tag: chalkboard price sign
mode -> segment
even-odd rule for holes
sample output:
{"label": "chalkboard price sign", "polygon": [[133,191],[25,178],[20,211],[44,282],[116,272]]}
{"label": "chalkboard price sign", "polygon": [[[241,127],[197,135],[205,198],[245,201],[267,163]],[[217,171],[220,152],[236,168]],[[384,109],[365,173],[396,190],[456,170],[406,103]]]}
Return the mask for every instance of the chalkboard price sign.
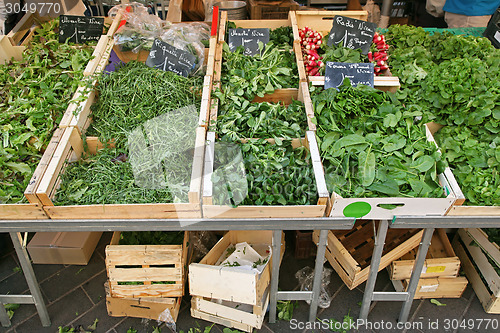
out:
{"label": "chalkboard price sign", "polygon": [[234,52],[238,46],[244,46],[244,55],[254,55],[259,52],[259,48],[258,44],[260,40],[265,46],[269,41],[269,28],[265,28],[247,29],[239,28],[237,29],[229,29],[228,39],[228,43],[230,51]]}
{"label": "chalkboard price sign", "polygon": [[350,63],[330,62],[326,62],[325,81],[324,88],[336,88],[343,84],[344,78],[348,78],[353,86],[361,85],[366,85],[374,87],[374,65],[371,63]]}
{"label": "chalkboard price sign", "polygon": [[150,67],[173,72],[179,75],[186,77],[192,72],[196,64],[196,57],[192,54],[186,51],[178,49],[173,46],[158,39],[155,39],[153,45],[146,61],[146,65]]}
{"label": "chalkboard price sign", "polygon": [[70,42],[80,44],[92,41],[98,41],[102,34],[104,23],[104,18],[90,17],[80,16],[60,15],[59,38],[59,42],[63,44],[67,40]]}
{"label": "chalkboard price sign", "polygon": [[333,24],[327,43],[328,46],[341,44],[343,46],[352,49],[361,49],[363,54],[367,54],[372,43],[373,37],[377,27],[375,23],[368,22],[338,15],[334,17]]}

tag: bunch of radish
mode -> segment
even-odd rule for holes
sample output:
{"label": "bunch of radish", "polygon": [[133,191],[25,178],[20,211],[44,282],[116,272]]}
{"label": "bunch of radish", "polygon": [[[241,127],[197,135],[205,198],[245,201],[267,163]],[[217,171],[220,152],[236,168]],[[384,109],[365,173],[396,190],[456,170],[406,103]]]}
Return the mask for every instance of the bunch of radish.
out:
{"label": "bunch of radish", "polygon": [[372,51],[368,52],[368,58],[370,62],[374,63],[374,71],[376,75],[381,75],[383,71],[388,69],[387,60],[388,59],[387,52],[389,48],[389,44],[386,44],[384,35],[375,32],[373,39],[373,43],[375,44],[377,51],[372,52]]}
{"label": "bunch of radish", "polygon": [[322,61],[322,57],[318,54],[318,50],[322,44],[322,40],[323,36],[319,32],[315,31],[310,28],[306,26],[303,29],[299,30],[300,42],[307,76],[319,76],[320,74],[319,69],[325,65]]}

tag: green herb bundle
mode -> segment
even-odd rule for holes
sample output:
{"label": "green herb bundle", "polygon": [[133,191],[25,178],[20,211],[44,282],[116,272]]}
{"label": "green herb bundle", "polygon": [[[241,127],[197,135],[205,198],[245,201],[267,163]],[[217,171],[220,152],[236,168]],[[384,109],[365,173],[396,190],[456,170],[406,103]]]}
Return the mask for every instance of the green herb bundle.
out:
{"label": "green herb bundle", "polygon": [[218,110],[219,114],[217,118],[217,133],[222,140],[231,141],[235,141],[245,138],[270,138],[277,137],[289,139],[304,137],[305,133],[305,127],[307,123],[306,115],[303,103],[298,101],[294,101],[288,106],[275,103],[251,103],[244,98],[236,96],[232,96],[225,99],[223,95],[215,93],[221,97],[221,105]]}
{"label": "green herb bundle", "polygon": [[426,139],[425,127],[421,122],[415,123],[415,117],[422,116],[422,111],[415,109],[405,109],[391,95],[366,86],[352,87],[347,80],[338,90],[329,89],[313,93],[313,102],[315,109],[315,121],[317,125],[317,135],[325,169],[325,174],[328,190],[333,191],[345,197],[384,197],[388,196],[409,197],[443,197],[444,193],[438,182],[438,174],[443,172],[445,166],[435,145]]}
{"label": "green herb bundle", "polygon": [[[246,171],[246,179],[235,171],[235,157],[230,148],[215,149],[215,163],[212,178],[214,189],[214,204],[219,205],[227,204],[256,205],[313,205],[317,203],[318,197],[313,169],[308,150],[302,146],[293,149],[291,141],[277,139],[273,145],[262,138],[257,140],[249,140],[245,143],[238,143],[237,147],[241,149],[242,155],[242,162]],[[242,191],[248,187],[248,194],[244,197]]]}
{"label": "green herb bundle", "polygon": [[287,44],[279,45],[275,45],[271,42],[264,46],[263,43],[260,47],[260,53],[253,56],[248,56],[243,54],[243,47],[239,47],[233,52],[229,51],[229,46],[225,43],[223,47],[223,56],[224,60],[222,66],[222,90],[226,96],[242,96],[251,101],[257,96],[263,97],[266,94],[273,93],[275,89],[290,88],[298,88],[299,83],[297,65],[295,59],[295,55],[292,47]]}
{"label": "green herb bundle", "polygon": [[[174,185],[158,189],[137,186],[131,164],[128,158],[134,152],[128,152],[128,136],[133,130],[147,121],[182,107],[194,104],[199,110],[201,80],[194,78],[184,78],[173,73],[156,70],[137,62],[130,62],[114,72],[103,76],[98,81],[99,98],[92,110],[93,122],[91,131],[98,136],[101,142],[112,142],[114,147],[106,147],[94,155],[87,155],[78,161],[69,164],[62,176],[61,186],[57,193],[56,205],[115,204],[187,202],[192,163],[192,150],[194,143],[194,136],[186,137],[186,128],[193,128],[193,133],[197,125],[197,118],[179,116],[169,118],[169,122],[164,124],[163,132],[170,133],[175,140],[169,140],[167,156],[163,161],[161,174],[155,175],[166,185],[171,181]],[[146,165],[152,165],[151,160],[146,160]],[[172,164],[178,166],[173,169]]]}
{"label": "green herb bundle", "polygon": [[54,31],[58,26],[58,20],[53,20],[41,25],[35,32],[23,55],[23,61],[13,61],[0,65],[0,126],[2,130],[2,144],[0,148],[0,203],[16,203],[24,201],[23,193],[37,165],[44,150],[51,138],[83,76],[83,72],[87,63],[91,59],[93,50],[91,46],[80,46],[76,47],[58,42],[58,34]]}

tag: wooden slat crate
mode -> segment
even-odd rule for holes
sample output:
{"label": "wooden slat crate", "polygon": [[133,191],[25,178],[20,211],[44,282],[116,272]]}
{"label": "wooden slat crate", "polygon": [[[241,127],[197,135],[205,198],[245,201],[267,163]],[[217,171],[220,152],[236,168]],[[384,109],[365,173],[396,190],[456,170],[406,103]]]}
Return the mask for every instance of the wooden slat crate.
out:
{"label": "wooden slat crate", "polygon": [[[210,299],[216,299],[252,305],[260,305],[270,283],[272,260],[267,264],[263,271],[259,274],[253,270],[243,269],[236,267],[227,267],[215,266],[216,262],[230,246],[242,242],[246,242],[251,245],[267,245],[272,246],[272,231],[229,231],[209,252],[199,263],[193,263],[189,265],[189,289],[192,296],[204,297]],[[283,235],[282,239],[280,261],[285,249]]]}
{"label": "wooden slat crate", "polygon": [[[364,219],[380,219],[391,220],[394,216],[401,215],[412,215],[439,216],[446,215],[453,205],[460,205],[464,200],[463,194],[450,168],[446,167],[444,172],[438,175],[440,184],[446,197],[440,198],[416,198],[394,197],[368,198],[343,198],[338,194],[334,192],[331,197],[331,211],[326,214],[333,217],[340,217],[344,216],[344,209],[350,205],[361,202],[366,203],[370,206],[368,212],[361,217]],[[427,140],[437,145],[433,137],[436,127],[431,123],[426,124],[426,132]],[[389,209],[384,206],[388,204],[395,205],[395,208]]]}
{"label": "wooden slat crate", "polygon": [[191,313],[193,317],[201,319],[207,318],[207,320],[226,326],[234,328],[238,328],[238,326],[245,331],[252,332],[254,328],[261,329],[269,303],[269,292],[267,292],[259,305],[249,305],[238,303],[224,301],[219,304],[217,300],[213,300],[206,298],[195,296],[192,297],[191,302]]}
{"label": "wooden slat crate", "polygon": [[500,314],[500,278],[493,265],[496,264],[496,269],[500,268],[500,249],[497,244],[489,241],[486,234],[480,229],[459,229],[458,233],[454,239],[452,244],[462,263],[462,267],[486,313]]}
{"label": "wooden slat crate", "polygon": [[[197,218],[201,217],[201,208],[200,204],[205,132],[203,127],[197,128],[191,181],[189,193],[189,203],[162,203],[140,204],[121,204],[56,206],[53,201],[59,185],[61,174],[65,171],[66,162],[80,159],[84,150],[84,143],[76,126],[66,128],[40,184],[36,190],[37,197],[41,201],[48,216],[53,219],[103,219],[108,218],[112,219],[121,218]],[[102,145],[96,138],[87,137],[88,153],[95,154]]]}
{"label": "wooden slat crate", "polygon": [[[182,297],[184,293],[185,280],[187,272],[189,233],[185,232],[183,245],[119,245],[120,233],[115,231],[110,244],[106,248],[106,257],[105,261],[109,284],[111,297],[126,298],[151,298]],[[129,282],[141,282],[141,285],[135,285],[123,284]]]}
{"label": "wooden slat crate", "polygon": [[256,217],[260,218],[265,217],[323,217],[328,203],[328,194],[324,177],[323,167],[320,160],[318,148],[314,131],[307,131],[305,139],[301,140],[296,139],[291,142],[294,147],[303,146],[309,148],[311,161],[313,166],[318,194],[318,200],[316,205],[291,205],[271,206],[249,206],[241,205],[237,207],[233,207],[226,205],[215,205],[213,202],[213,185],[211,179],[214,168],[215,142],[215,133],[211,132],[207,133],[207,143],[206,147],[205,160],[203,184],[203,216],[207,218],[239,218]]}
{"label": "wooden slat crate", "polygon": [[[422,272],[420,276],[422,278],[453,277],[457,277],[460,269],[460,259],[456,256],[454,251],[444,229],[436,229],[431,241],[431,244],[429,248]],[[417,247],[411,251],[392,263],[388,268],[389,274],[391,280],[405,280],[410,278],[418,250]]]}
{"label": "wooden slat crate", "polygon": [[[389,92],[396,92],[400,87],[400,82],[398,77],[392,76],[374,76],[374,88],[384,91]],[[324,82],[325,78],[324,76],[309,76],[308,79],[311,84],[315,86],[324,86]]]}
{"label": "wooden slat crate", "polygon": [[[460,298],[465,290],[468,283],[467,278],[459,276],[457,277],[447,277],[425,278],[420,279],[417,288],[414,299],[444,298]],[[392,280],[393,286],[397,292],[405,292],[410,280]]]}
{"label": "wooden slat crate", "polygon": [[108,315],[114,317],[128,317],[143,318],[161,321],[165,321],[168,317],[167,312],[175,322],[176,321],[179,313],[182,297],[160,298],[150,298],[146,297],[134,298],[125,298],[111,297],[109,290],[109,284],[107,281],[105,285],[106,293],[106,303]]}
{"label": "wooden slat crate", "polygon": [[[368,279],[370,264],[374,246],[374,226],[371,221],[365,220],[357,220],[352,230],[344,231],[330,231],[328,235],[326,254],[325,255],[330,264],[342,279],[349,289],[353,289]],[[398,259],[419,245],[422,237],[423,231],[414,229],[409,230],[403,229],[389,229],[387,235],[381,261],[379,267],[379,271],[389,266],[391,262]],[[317,244],[319,241],[319,231],[313,232],[313,241]],[[373,223],[377,224],[375,220]]]}
{"label": "wooden slat crate", "polygon": [[279,0],[275,1],[251,0],[247,0],[247,10],[249,14],[251,20],[271,20],[286,19],[290,11],[294,11],[299,8],[299,4],[292,0]]}

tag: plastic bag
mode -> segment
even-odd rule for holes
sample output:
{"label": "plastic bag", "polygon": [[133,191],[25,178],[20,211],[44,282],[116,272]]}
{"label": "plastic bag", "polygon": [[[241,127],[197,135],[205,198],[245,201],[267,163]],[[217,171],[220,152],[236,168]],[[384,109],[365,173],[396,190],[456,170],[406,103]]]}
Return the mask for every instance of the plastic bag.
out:
{"label": "plastic bag", "polygon": [[[331,303],[331,298],[326,289],[330,282],[331,272],[332,274],[333,270],[328,268],[323,268],[322,275],[320,291],[318,306],[321,308],[328,308]],[[311,267],[307,266],[302,269],[296,272],[295,276],[299,281],[301,285],[301,291],[312,291],[314,276],[314,271]],[[310,300],[306,302],[310,305]]]}
{"label": "plastic bag", "polygon": [[210,231],[194,231],[190,233],[190,242],[193,247],[193,251],[192,258],[193,262],[197,262],[207,255],[211,248],[217,243],[219,239],[214,232]]}
{"label": "plastic bag", "polygon": [[195,67],[191,74],[192,75],[203,75],[205,71],[203,67],[205,56],[205,44],[201,41],[210,39],[210,29],[207,24],[195,22],[193,23],[182,23],[172,24],[167,30],[166,28],[160,38],[161,40],[177,48],[188,52],[192,54],[196,57]]}
{"label": "plastic bag", "polygon": [[121,14],[121,19],[126,20],[126,24],[119,28],[114,35],[115,43],[123,52],[130,51],[137,53],[141,50],[150,50],[153,44],[154,39],[161,35],[165,27],[168,27],[169,23],[160,19],[158,16],[149,14],[147,6],[146,8],[142,3],[135,2],[128,4],[121,4],[110,9],[109,14],[110,17],[114,17],[119,14]]}

